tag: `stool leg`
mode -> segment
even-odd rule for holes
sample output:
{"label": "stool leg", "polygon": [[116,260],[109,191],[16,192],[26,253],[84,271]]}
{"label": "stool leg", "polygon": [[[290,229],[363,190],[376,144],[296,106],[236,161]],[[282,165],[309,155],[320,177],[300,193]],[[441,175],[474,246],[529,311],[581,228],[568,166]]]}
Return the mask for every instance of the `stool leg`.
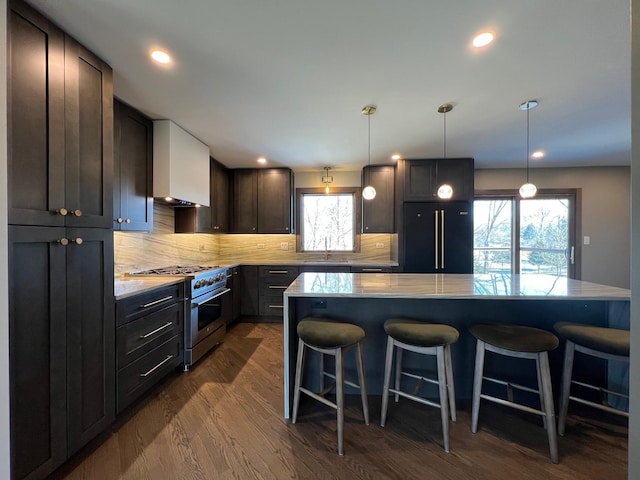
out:
{"label": "stool leg", "polygon": [[540,352],[538,356],[539,367],[541,375],[541,388],[543,392],[544,402],[545,420],[549,443],[550,456],[553,463],[558,463],[558,454],[556,430],[554,409],[553,402],[552,386],[551,382],[548,355],[548,352]]}
{"label": "stool leg", "polygon": [[366,425],[369,425],[369,414],[368,403],[364,365],[362,349],[360,341],[357,343],[356,349],[356,353],[357,367],[359,380],[360,390],[362,401],[364,419]]}
{"label": "stool leg", "polygon": [[[544,397],[542,387],[542,376],[540,366],[540,362],[536,362],[537,377],[538,385],[539,398],[542,412],[543,411],[547,411],[545,409]],[[546,430],[547,427],[546,422],[544,416],[542,419],[543,426]]]}
{"label": "stool leg", "polygon": [[[396,360],[395,383],[395,390],[398,391],[400,390],[402,371],[402,363],[403,349],[399,347],[396,352]],[[395,394],[394,399],[396,403],[399,401],[399,394]]]}
{"label": "stool leg", "polygon": [[[384,427],[385,425],[388,403],[391,374],[393,360],[394,340],[390,337],[388,337],[385,361],[385,367],[383,389],[382,395],[381,418],[380,426]],[[401,350],[399,347],[398,354]]]}
{"label": "stool leg", "polygon": [[477,339],[475,366],[472,400],[472,432],[477,433],[479,411],[481,390],[482,388],[482,382],[485,350],[483,341]]}
{"label": "stool leg", "polygon": [[452,364],[451,347],[450,345],[444,345],[444,351],[445,365],[448,391],[449,407],[452,422],[456,422],[456,412],[455,389]]}
{"label": "stool leg", "polygon": [[337,423],[338,445],[338,454],[343,456],[343,436],[344,414],[344,385],[343,352],[342,348],[337,348],[335,358],[336,356],[336,395]]}
{"label": "stool leg", "polygon": [[448,398],[447,377],[445,363],[445,355],[443,346],[439,346],[437,349],[437,359],[438,379],[440,400],[440,404],[442,424],[444,444],[444,450],[449,453],[449,405]]}
{"label": "stool leg", "polygon": [[575,348],[575,343],[571,341],[567,341],[565,347],[565,352],[561,386],[561,392],[559,408],[558,429],[558,435],[564,435],[565,431],[565,426],[569,400],[572,374],[573,363]]}
{"label": "stool leg", "polygon": [[304,342],[299,338],[298,346],[298,350],[297,357],[295,378],[294,393],[294,400],[292,416],[292,423],[296,423],[298,411],[299,402],[300,398],[300,392],[302,373],[304,364],[305,346]]}

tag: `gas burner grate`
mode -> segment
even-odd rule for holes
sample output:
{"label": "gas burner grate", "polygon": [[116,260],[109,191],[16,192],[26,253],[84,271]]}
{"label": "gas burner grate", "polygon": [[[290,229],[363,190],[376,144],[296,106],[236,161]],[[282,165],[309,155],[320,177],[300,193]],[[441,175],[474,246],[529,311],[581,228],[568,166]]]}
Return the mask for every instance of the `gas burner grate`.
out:
{"label": "gas burner grate", "polygon": [[213,270],[220,267],[216,266],[186,266],[176,265],[161,268],[145,270],[144,271],[132,272],[132,275],[189,275],[201,272]]}

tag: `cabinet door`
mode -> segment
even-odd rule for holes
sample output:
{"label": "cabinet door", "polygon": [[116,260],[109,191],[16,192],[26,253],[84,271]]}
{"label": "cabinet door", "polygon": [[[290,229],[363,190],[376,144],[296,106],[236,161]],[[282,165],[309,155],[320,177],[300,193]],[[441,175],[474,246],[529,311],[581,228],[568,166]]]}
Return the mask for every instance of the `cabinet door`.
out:
{"label": "cabinet door", "polygon": [[447,159],[438,160],[437,167],[437,184],[435,188],[436,192],[438,186],[445,183],[450,184],[454,192],[451,200],[464,201],[469,201],[473,200],[474,194],[474,161],[470,158],[465,159],[461,158]]}
{"label": "cabinet door", "polygon": [[371,200],[362,200],[363,216],[363,233],[394,233],[394,198],[395,168],[392,166],[373,166],[363,168],[363,185],[372,185],[376,190],[376,197]]}
{"label": "cabinet door", "polygon": [[11,2],[8,19],[8,39],[9,61],[7,74],[8,112],[7,124],[8,142],[8,224],[60,226],[64,225],[64,217],[56,214],[56,210],[65,208],[64,141],[64,37],[62,32],[22,2]]}
{"label": "cabinet door", "polygon": [[232,272],[232,320],[233,322],[237,321],[241,314],[241,311],[243,290],[241,274],[241,270],[240,267],[233,267]]}
{"label": "cabinet door", "polygon": [[242,266],[240,275],[241,281],[241,315],[256,316],[258,315],[259,307],[258,278],[258,267],[256,266],[246,265],[248,266]]}
{"label": "cabinet door", "polygon": [[38,478],[43,478],[66,460],[66,348],[66,292],[65,263],[66,247],[55,242],[65,237],[65,228],[9,227],[9,334],[11,437],[11,463],[14,478],[23,478],[30,474]]}
{"label": "cabinet door", "polygon": [[153,145],[153,124],[150,119],[131,107],[114,99],[114,158],[115,162],[114,193],[114,229],[134,231],[151,231],[153,226],[153,195],[152,191]]}
{"label": "cabinet door", "polygon": [[68,378],[68,436],[69,456],[75,452],[108,426],[115,418],[115,320],[113,288],[113,234],[110,229],[67,229],[67,235],[71,242],[67,248],[67,322],[68,348],[67,352]]}
{"label": "cabinet door", "polygon": [[292,204],[293,200],[292,187],[293,184],[291,170],[287,169],[267,169],[258,171],[258,233],[286,234],[291,233],[292,217]]}
{"label": "cabinet door", "polygon": [[227,168],[212,158],[211,163],[211,220],[212,228],[215,233],[225,233],[229,231],[229,174]]}
{"label": "cabinet door", "polygon": [[441,273],[473,273],[473,217],[470,202],[452,202],[451,204],[439,204],[441,221],[444,225],[444,235],[442,239],[441,254],[444,260],[444,268]]}
{"label": "cabinet door", "polygon": [[106,228],[112,228],[113,201],[113,96],[111,68],[71,38],[65,37],[65,151],[66,173],[66,208],[70,213],[66,219],[66,225],[77,227],[86,226]]}
{"label": "cabinet door", "polygon": [[257,174],[256,170],[250,169],[233,170],[233,202],[232,233],[257,233]]}
{"label": "cabinet door", "polygon": [[436,183],[436,169],[437,161],[434,159],[427,159],[423,160],[404,160],[405,171],[404,184],[404,201],[432,201],[435,196],[434,187]]}
{"label": "cabinet door", "polygon": [[436,224],[437,220],[435,211],[437,206],[435,203],[404,203],[404,212],[403,251],[404,260],[403,265],[403,272],[408,273],[437,273],[436,267],[439,263],[436,257],[436,246],[435,242]]}

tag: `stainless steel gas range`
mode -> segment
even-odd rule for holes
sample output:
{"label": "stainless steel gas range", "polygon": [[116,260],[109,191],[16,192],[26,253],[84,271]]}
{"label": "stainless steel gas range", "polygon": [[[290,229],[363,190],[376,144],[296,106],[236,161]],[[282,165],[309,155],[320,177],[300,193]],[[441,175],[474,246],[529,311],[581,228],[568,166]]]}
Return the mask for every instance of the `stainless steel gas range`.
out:
{"label": "stainless steel gas range", "polygon": [[230,290],[227,286],[227,269],[213,266],[172,266],[162,268],[135,272],[131,275],[179,275],[185,278],[186,307],[185,313],[184,358],[184,366],[185,372],[206,353],[221,342],[226,332],[226,325],[231,316],[230,305]]}

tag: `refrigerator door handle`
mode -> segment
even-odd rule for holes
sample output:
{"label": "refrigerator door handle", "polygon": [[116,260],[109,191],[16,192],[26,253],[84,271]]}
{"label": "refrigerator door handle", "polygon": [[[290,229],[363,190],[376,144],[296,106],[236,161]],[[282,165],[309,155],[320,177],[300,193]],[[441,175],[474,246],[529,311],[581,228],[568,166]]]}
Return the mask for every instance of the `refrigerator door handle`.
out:
{"label": "refrigerator door handle", "polygon": [[437,210],[436,209],[434,213],[435,215],[434,219],[435,223],[435,250],[434,248],[435,254],[435,269],[438,270],[438,248],[439,250],[438,239],[439,235],[438,228],[438,217],[439,211]]}
{"label": "refrigerator door handle", "polygon": [[444,269],[445,267],[445,210],[441,210],[441,268]]}

